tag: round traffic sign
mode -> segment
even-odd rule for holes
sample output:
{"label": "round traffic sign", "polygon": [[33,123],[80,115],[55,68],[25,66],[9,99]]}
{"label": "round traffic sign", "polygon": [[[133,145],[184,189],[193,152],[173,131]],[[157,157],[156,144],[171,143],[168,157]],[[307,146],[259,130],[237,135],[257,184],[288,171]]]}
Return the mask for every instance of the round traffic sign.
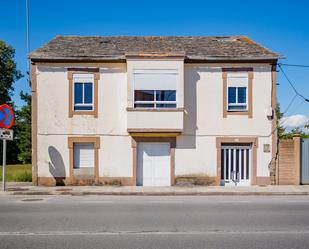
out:
{"label": "round traffic sign", "polygon": [[0,106],[0,128],[3,128],[7,129],[11,128],[14,122],[14,113],[12,109],[9,105],[5,104]]}

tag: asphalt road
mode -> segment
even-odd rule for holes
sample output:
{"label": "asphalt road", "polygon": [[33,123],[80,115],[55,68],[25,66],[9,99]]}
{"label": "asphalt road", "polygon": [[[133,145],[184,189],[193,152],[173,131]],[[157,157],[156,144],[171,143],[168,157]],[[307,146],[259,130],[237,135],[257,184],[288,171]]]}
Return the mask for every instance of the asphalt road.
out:
{"label": "asphalt road", "polygon": [[78,197],[65,196],[5,197],[1,196],[0,201],[0,248],[72,248],[76,249],[81,248],[93,249],[100,248],[130,248],[134,249],[143,248],[151,249],[172,248],[207,248],[252,249],[273,248],[277,249],[286,248],[309,248],[309,196],[266,197],[224,196],[219,197],[211,196],[144,197],[140,196],[82,196]]}

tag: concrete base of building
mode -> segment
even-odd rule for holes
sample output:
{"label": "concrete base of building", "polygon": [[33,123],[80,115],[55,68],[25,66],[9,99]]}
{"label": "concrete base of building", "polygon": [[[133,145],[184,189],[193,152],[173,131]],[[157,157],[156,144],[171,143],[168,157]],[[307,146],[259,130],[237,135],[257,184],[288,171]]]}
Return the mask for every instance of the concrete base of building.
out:
{"label": "concrete base of building", "polygon": [[[38,185],[43,186],[87,186],[96,185],[101,186],[99,185],[106,186],[136,186],[136,179],[132,177],[101,177],[97,180],[93,178],[91,179],[77,179],[69,177],[38,177]],[[176,176],[175,181],[175,185],[181,185],[214,186],[220,186],[220,179],[216,177],[201,177],[195,176],[197,177],[187,176]],[[264,186],[271,185],[271,177],[256,177],[256,185],[262,185]]]}
{"label": "concrete base of building", "polygon": [[43,186],[85,186],[97,185],[118,186],[136,186],[135,179],[131,177],[101,177],[97,180],[93,178],[94,179],[76,179],[69,177],[38,177],[38,185]]}

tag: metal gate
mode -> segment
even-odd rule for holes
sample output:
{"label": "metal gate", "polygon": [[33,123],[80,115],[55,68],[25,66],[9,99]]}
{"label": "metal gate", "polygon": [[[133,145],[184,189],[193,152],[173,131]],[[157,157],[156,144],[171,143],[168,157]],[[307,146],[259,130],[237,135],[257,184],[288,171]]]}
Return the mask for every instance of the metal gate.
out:
{"label": "metal gate", "polygon": [[251,145],[222,145],[221,148],[221,185],[225,186],[228,185],[234,186],[236,181],[236,184],[242,186],[246,186],[250,185],[251,165]]}
{"label": "metal gate", "polygon": [[302,139],[301,146],[301,184],[309,184],[309,139]]}

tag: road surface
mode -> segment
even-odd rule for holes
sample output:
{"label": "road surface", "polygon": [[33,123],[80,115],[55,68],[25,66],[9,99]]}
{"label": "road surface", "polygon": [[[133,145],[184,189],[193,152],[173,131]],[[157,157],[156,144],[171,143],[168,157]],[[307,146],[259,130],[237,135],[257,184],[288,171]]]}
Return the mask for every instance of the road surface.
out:
{"label": "road surface", "polygon": [[70,248],[74,249],[83,248],[91,249],[102,248],[129,248],[135,249],[142,248],[153,249],[180,248],[185,249],[194,248],[205,248],[254,249],[273,248],[277,249],[286,248],[309,248],[309,196],[250,196],[174,196],[170,197],[130,196],[33,196],[19,197],[11,196],[7,197],[1,196],[0,201],[0,249],[7,248]]}

